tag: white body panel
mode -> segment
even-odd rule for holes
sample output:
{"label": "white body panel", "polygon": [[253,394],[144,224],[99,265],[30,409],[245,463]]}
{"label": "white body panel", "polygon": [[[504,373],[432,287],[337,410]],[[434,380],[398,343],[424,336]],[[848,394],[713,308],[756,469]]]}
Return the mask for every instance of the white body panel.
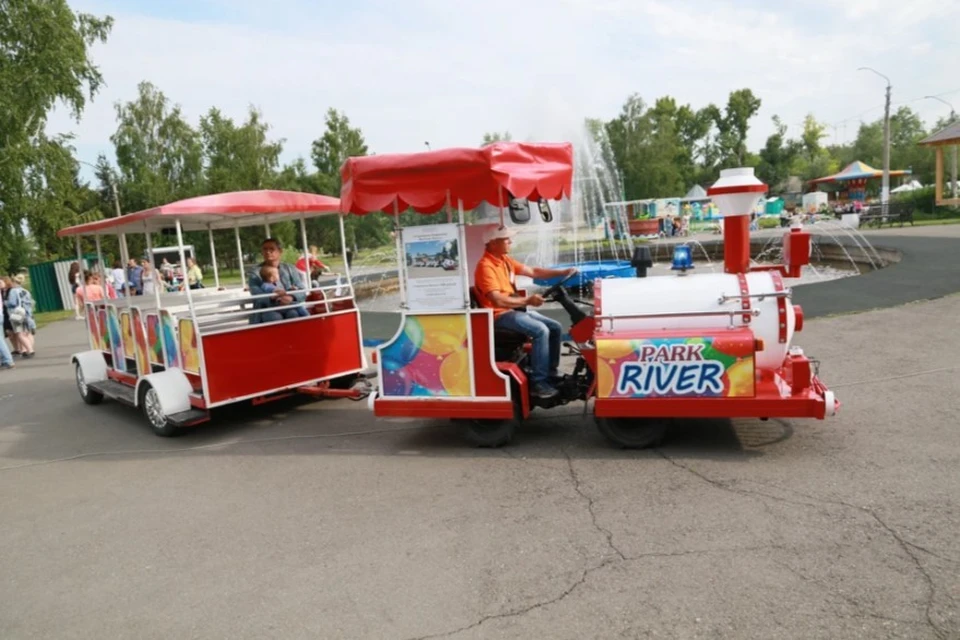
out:
{"label": "white body panel", "polygon": [[135,400],[139,404],[141,388],[145,383],[149,383],[156,391],[164,413],[167,416],[190,410],[190,395],[193,391],[191,384],[185,374],[179,369],[174,368],[160,372],[147,375],[137,381]]}
{"label": "white body panel", "polygon": [[[739,277],[731,274],[700,274],[671,277],[606,279],[600,284],[601,306],[599,315],[616,317],[612,325],[613,331],[636,330],[718,329],[731,326],[729,316],[672,317],[654,318],[626,318],[635,315],[740,310],[740,297],[719,303],[722,295],[740,296]],[[748,326],[764,343],[764,350],[757,353],[757,367],[774,370],[782,365],[794,333],[795,317],[792,304],[786,301],[786,342],[779,343],[779,314],[777,298],[768,297],[763,299],[749,298],[750,308],[760,310],[760,316],[750,316],[750,323],[745,323],[742,313],[733,317],[733,327]],[[746,273],[749,294],[775,293],[773,277],[767,272]],[[602,320],[602,328],[605,332],[611,328],[610,320]]]}
{"label": "white body panel", "polygon": [[79,364],[83,373],[84,379],[86,383],[99,382],[107,380],[107,366],[104,353],[98,350],[92,350],[75,354],[71,357],[71,361]]}

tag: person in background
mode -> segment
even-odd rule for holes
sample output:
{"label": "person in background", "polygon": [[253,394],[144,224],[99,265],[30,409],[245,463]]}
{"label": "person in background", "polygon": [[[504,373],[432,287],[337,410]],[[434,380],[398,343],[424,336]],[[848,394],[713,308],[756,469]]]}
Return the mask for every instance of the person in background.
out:
{"label": "person in background", "polygon": [[[13,354],[7,343],[5,335],[0,335],[0,371],[14,368]],[[8,330],[9,320],[6,315],[5,310],[5,305],[0,301],[0,320],[4,328],[4,334],[12,333],[12,328]],[[0,278],[0,300],[5,299],[5,295],[7,291],[5,279]]]}
{"label": "person in background", "polygon": [[187,258],[187,281],[190,289],[199,289],[203,288],[203,282],[202,284],[203,275],[201,270],[197,264],[194,258]]}
{"label": "person in background", "polygon": [[300,257],[297,261],[295,265],[298,271],[305,275],[308,271],[311,275],[311,279],[315,279],[315,274],[317,275],[329,269],[319,258],[318,255],[319,251],[317,246],[311,245],[309,248],[309,270],[307,267],[307,262],[304,257]]}
{"label": "person in background", "polygon": [[142,295],[143,291],[142,278],[143,271],[142,267],[138,265],[135,259],[132,258],[128,260],[127,273],[126,272],[127,280],[130,284],[130,291],[131,295]]}
{"label": "person in background", "polygon": [[[76,295],[77,290],[83,285],[83,275],[79,263],[75,261],[70,266],[68,275],[68,279],[71,289],[71,293],[74,297],[75,302],[77,300]],[[74,305],[75,316],[75,320],[83,320],[82,311],[82,305]]]}
{"label": "person in background", "polygon": [[124,268],[119,260],[114,260],[113,267],[108,274],[107,281],[113,288],[117,296],[125,296],[126,282],[127,282]]}
{"label": "person in background", "polygon": [[142,294],[145,295],[154,295],[156,290],[157,282],[157,273],[150,261],[144,258],[141,262],[141,272]]}
{"label": "person in background", "polygon": [[11,327],[17,342],[14,346],[19,350],[23,358],[31,358],[35,356],[34,345],[34,334],[37,327],[33,317],[33,310],[34,302],[30,293],[23,285],[26,277],[22,274],[17,274],[13,279],[13,285],[10,289],[5,302],[5,312],[10,318]]}

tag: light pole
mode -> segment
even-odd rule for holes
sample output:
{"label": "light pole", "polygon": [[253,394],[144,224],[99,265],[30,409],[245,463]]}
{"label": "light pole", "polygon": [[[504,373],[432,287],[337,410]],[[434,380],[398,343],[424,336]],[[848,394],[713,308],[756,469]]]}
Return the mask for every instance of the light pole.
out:
{"label": "light pole", "polygon": [[428,151],[432,151],[432,148],[429,142],[430,141],[425,141],[424,143]]}
{"label": "light pole", "polygon": [[882,184],[881,198],[882,214],[886,216],[889,197],[889,174],[890,168],[889,164],[890,148],[890,116],[891,84],[888,77],[869,67],[861,67],[857,69],[870,71],[885,79],[887,83],[886,92],[884,124],[884,162]]}
{"label": "light pole", "polygon": [[[953,144],[951,163],[951,173],[952,195],[955,200],[958,196],[958,171],[958,146]],[[926,99],[932,99],[943,103],[950,107],[950,125],[956,121],[956,113],[952,104],[936,96],[925,96]]]}
{"label": "light pole", "polygon": [[[108,178],[112,193],[116,213],[116,217],[122,216],[118,196],[118,192],[115,180],[111,170],[108,174]],[[77,160],[78,163],[84,164],[98,170],[102,168],[101,167],[82,160]]]}

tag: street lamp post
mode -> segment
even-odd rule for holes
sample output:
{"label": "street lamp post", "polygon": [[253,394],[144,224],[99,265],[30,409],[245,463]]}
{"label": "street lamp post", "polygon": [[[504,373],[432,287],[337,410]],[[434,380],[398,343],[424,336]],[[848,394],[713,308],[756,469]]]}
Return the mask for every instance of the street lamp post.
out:
{"label": "street lamp post", "polygon": [[888,77],[869,67],[861,67],[857,69],[870,71],[885,79],[887,83],[886,90],[884,126],[884,160],[882,184],[881,199],[882,215],[886,216],[889,197],[890,147],[890,113],[891,91],[891,84]]}
{"label": "street lamp post", "polygon": [[[952,148],[951,167],[951,176],[952,194],[955,200],[958,196],[958,191],[960,191],[960,186],[958,186],[958,146],[954,144]],[[950,124],[956,122],[956,113],[952,104],[936,96],[925,96],[926,99],[932,99],[941,102],[950,107]]]}

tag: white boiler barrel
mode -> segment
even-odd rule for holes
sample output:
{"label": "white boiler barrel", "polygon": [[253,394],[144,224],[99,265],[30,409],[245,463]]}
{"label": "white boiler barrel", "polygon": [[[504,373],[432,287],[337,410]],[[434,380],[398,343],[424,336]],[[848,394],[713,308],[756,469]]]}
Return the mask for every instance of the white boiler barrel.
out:
{"label": "white boiler barrel", "polygon": [[[707,329],[714,330],[730,326],[730,317],[725,315],[709,316],[641,318],[645,314],[658,314],[700,312],[716,312],[741,309],[740,282],[736,274],[691,274],[684,276],[604,279],[598,284],[595,294],[599,294],[597,315],[603,316],[602,331],[646,330]],[[777,369],[782,365],[792,340],[795,326],[795,316],[792,303],[788,300],[783,304],[786,342],[779,342],[781,317],[777,297],[773,295],[761,299],[754,297],[749,298],[750,310],[760,310],[759,316],[752,316],[746,324],[742,312],[733,316],[733,327],[746,326],[753,330],[755,336],[763,340],[764,349],[757,353],[756,363],[759,368]],[[773,276],[767,272],[754,272],[745,274],[748,295],[777,294]],[[737,296],[720,303],[721,296]]]}

